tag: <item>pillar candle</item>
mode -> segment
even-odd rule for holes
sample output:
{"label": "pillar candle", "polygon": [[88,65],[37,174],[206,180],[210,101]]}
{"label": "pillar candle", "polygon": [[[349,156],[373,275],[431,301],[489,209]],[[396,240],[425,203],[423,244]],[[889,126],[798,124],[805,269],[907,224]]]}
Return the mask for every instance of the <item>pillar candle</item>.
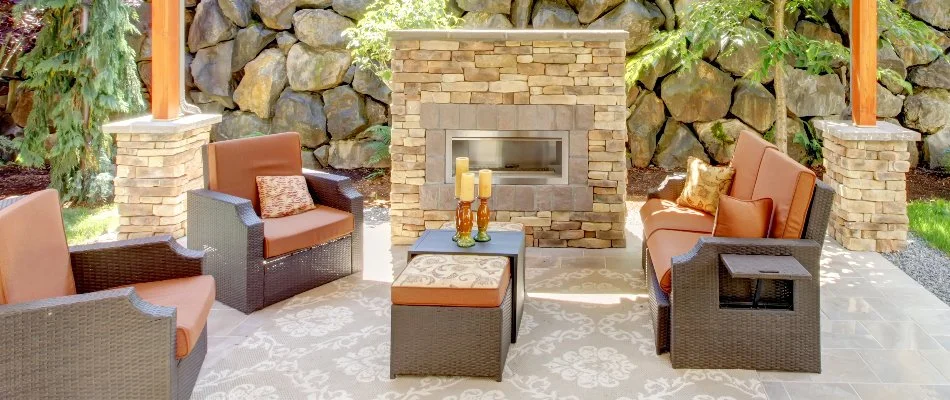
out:
{"label": "pillar candle", "polygon": [[488,169],[479,170],[479,198],[490,198],[492,191],[492,171]]}
{"label": "pillar candle", "polygon": [[460,194],[459,198],[463,201],[470,202],[474,200],[474,173],[468,172],[461,175],[460,184]]}
{"label": "pillar candle", "polygon": [[461,178],[462,174],[467,173],[469,169],[469,159],[466,157],[457,157],[455,160],[455,197],[460,199],[460,190]]}

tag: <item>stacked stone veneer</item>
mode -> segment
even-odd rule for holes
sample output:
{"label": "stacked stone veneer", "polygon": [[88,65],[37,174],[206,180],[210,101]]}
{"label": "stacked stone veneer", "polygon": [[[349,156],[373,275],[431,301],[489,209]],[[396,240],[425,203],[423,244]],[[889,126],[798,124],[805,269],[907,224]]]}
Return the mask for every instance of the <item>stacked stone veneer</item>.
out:
{"label": "stacked stone veneer", "polygon": [[524,223],[528,246],[605,248],[625,246],[624,234],[626,179],[625,149],[626,145],[624,64],[626,31],[400,31],[390,34],[393,40],[392,169],[391,218],[394,244],[411,244],[424,230],[438,228],[454,218],[454,185],[446,180],[445,164],[451,156],[445,153],[446,130],[540,130],[569,132],[569,185],[495,185],[491,202],[494,220]]}
{"label": "stacked stone veneer", "polygon": [[103,127],[106,132],[115,134],[117,149],[116,161],[115,198],[120,218],[117,239],[125,239],[169,234],[176,238],[185,236],[187,212],[186,207],[186,195],[189,190],[202,188],[203,184],[203,168],[201,147],[209,142],[209,136],[213,125],[221,121],[221,115],[189,115],[174,121],[153,121],[149,116],[110,124]]}
{"label": "stacked stone veneer", "polygon": [[909,220],[907,214],[906,175],[910,168],[910,148],[921,136],[917,133],[886,122],[881,122],[874,128],[855,127],[849,122],[821,121],[815,126],[823,132],[825,174],[823,180],[835,189],[829,233],[848,250],[889,252],[902,250],[906,245]]}

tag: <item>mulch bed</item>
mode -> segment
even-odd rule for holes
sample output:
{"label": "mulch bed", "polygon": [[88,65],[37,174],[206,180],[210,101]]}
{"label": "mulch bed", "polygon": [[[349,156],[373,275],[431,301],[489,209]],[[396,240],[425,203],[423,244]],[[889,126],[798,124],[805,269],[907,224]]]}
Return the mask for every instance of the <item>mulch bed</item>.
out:
{"label": "mulch bed", "polygon": [[46,168],[31,168],[14,165],[0,166],[0,200],[12,196],[26,195],[46,188],[50,185],[49,170]]}
{"label": "mulch bed", "polygon": [[916,169],[909,172],[907,178],[908,200],[921,200],[937,198],[950,199],[950,172],[921,169]]}

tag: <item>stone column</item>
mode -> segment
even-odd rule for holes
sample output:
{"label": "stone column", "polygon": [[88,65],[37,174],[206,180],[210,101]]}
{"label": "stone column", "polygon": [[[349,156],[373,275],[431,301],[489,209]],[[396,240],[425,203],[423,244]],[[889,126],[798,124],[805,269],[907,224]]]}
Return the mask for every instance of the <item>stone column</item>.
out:
{"label": "stone column", "polygon": [[909,222],[907,214],[906,175],[910,168],[908,147],[920,140],[920,134],[889,122],[878,122],[875,127],[858,127],[851,121],[817,121],[814,126],[822,133],[825,174],[823,180],[835,190],[830,222],[830,234],[847,249],[857,251],[893,252],[905,248]]}
{"label": "stone column", "polygon": [[115,199],[120,217],[118,240],[166,234],[179,238],[186,235],[186,191],[203,187],[203,169],[201,147],[209,142],[211,128],[222,120],[220,115],[199,114],[168,121],[154,120],[151,115],[108,124],[103,127],[104,132],[115,135],[117,149],[116,162]]}

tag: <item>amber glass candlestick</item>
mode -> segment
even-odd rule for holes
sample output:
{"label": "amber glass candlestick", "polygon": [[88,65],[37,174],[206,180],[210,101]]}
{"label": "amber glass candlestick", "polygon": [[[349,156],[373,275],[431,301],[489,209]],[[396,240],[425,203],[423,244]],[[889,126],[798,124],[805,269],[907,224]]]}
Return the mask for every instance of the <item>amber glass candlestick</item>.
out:
{"label": "amber glass candlestick", "polygon": [[462,212],[461,201],[458,201],[456,210],[455,221],[455,234],[452,239],[453,241],[457,242],[460,236],[460,229]]}
{"label": "amber glass candlestick", "polygon": [[474,246],[476,242],[472,235],[473,219],[471,209],[472,201],[468,201],[462,200],[459,207],[460,211],[459,218],[459,226],[457,246],[465,248]]}
{"label": "amber glass candlestick", "polygon": [[480,197],[479,201],[480,201],[477,211],[477,223],[478,231],[474,239],[476,242],[487,242],[491,240],[490,234],[486,233],[490,218],[490,210],[488,204],[489,198],[485,197]]}

